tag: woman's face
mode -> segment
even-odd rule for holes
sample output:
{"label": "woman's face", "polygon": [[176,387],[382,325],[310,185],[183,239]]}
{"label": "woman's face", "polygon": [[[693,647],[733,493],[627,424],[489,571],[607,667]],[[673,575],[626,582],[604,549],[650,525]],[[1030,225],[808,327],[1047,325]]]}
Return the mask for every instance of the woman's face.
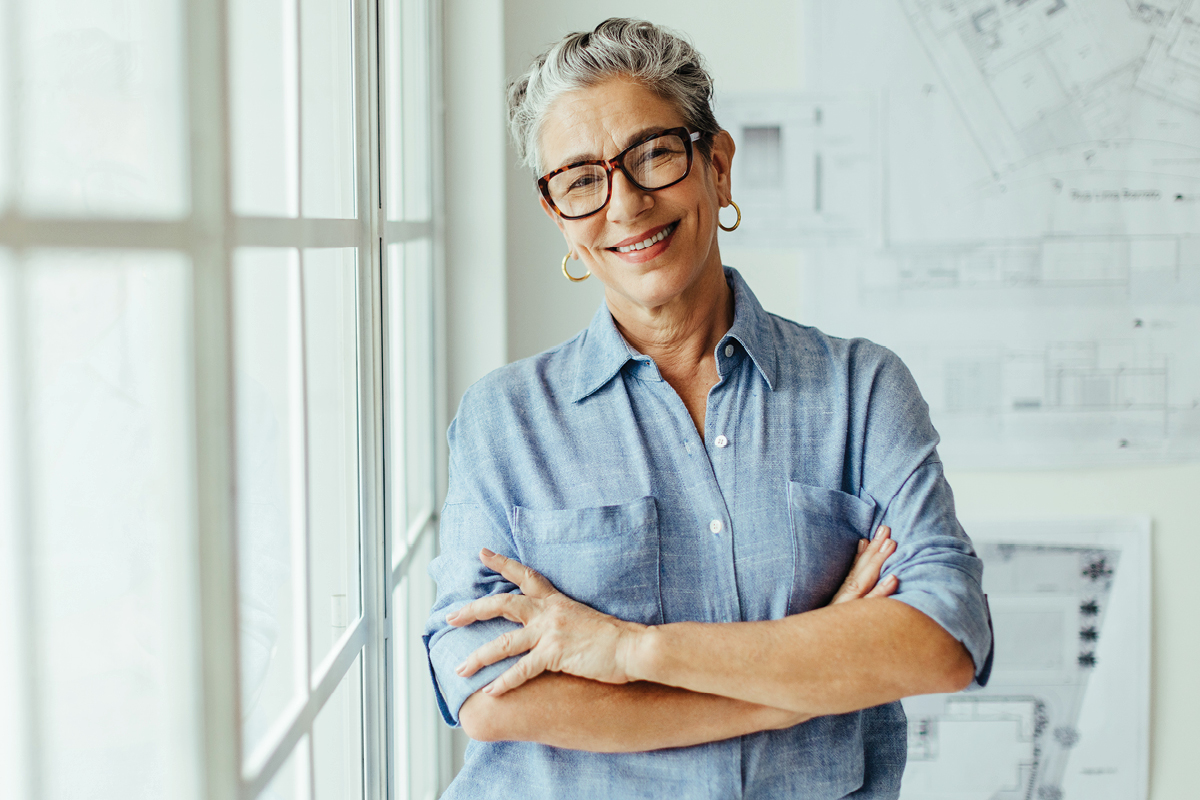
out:
{"label": "woman's face", "polygon": [[[714,137],[711,163],[696,151],[689,177],[672,186],[649,193],[635,187],[620,170],[614,171],[610,203],[593,215],[580,220],[563,220],[542,200],[543,209],[559,226],[572,253],[605,284],[609,304],[640,306],[651,310],[688,296],[711,270],[720,271],[721,262],[717,244],[717,213],[730,200],[730,164],[734,149],[732,138],[724,132]],[[565,94],[554,103],[542,124],[540,146],[543,174],[566,164],[583,160],[611,159],[633,143],[661,130],[685,125],[677,107],[634,80],[615,78],[602,84]],[[618,249],[647,240],[665,230],[669,235],[649,247],[622,253]]]}

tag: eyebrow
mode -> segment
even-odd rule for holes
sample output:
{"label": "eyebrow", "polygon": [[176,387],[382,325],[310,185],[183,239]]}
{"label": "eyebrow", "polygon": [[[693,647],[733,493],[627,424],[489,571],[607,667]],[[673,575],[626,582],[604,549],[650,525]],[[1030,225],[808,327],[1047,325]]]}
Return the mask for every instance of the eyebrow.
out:
{"label": "eyebrow", "polygon": [[[677,126],[656,125],[658,126],[649,126],[638,130],[626,138],[620,152],[622,152],[633,144]],[[562,160],[556,169],[581,162],[604,160],[591,153],[579,153]]]}

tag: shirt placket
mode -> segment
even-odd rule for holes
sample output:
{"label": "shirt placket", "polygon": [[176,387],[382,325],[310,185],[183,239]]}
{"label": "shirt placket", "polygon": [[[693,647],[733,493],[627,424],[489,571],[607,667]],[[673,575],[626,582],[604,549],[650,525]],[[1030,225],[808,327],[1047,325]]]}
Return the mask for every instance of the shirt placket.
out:
{"label": "shirt placket", "polygon": [[706,477],[711,489],[713,515],[708,527],[717,556],[712,562],[720,572],[715,583],[721,596],[721,604],[725,621],[741,621],[743,617],[737,586],[734,540],[736,532],[732,515],[730,498],[736,490],[735,443],[730,397],[735,395],[730,381],[736,371],[734,363],[737,353],[733,344],[722,344],[717,350],[718,370],[722,378],[709,392],[706,407],[704,444],[706,455]]}
{"label": "shirt placket", "polygon": [[[654,392],[670,411],[682,450],[676,450],[669,456],[670,462],[659,465],[674,472],[678,491],[689,498],[688,516],[696,527],[693,532],[707,555],[695,561],[700,565],[705,611],[697,618],[711,622],[741,621],[741,608],[736,586],[731,518],[728,506],[715,473],[708,447],[697,430],[683,401],[669,384],[661,378],[652,360],[638,357],[636,376]],[[705,425],[712,418],[714,397],[710,394]]]}

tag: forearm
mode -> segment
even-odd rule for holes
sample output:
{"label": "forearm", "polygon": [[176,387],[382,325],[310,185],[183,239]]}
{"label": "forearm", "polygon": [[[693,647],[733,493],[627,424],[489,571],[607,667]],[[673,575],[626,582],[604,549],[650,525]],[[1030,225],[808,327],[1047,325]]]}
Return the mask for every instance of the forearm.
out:
{"label": "forearm", "polygon": [[789,727],[808,719],[807,715],[726,697],[644,682],[613,685],[557,673],[546,673],[497,698],[478,691],[467,699],[460,711],[460,721],[470,737],[486,741],[510,740],[535,742],[563,748],[599,752],[634,752],[701,744],[770,729]]}
{"label": "forearm", "polygon": [[931,618],[900,601],[870,597],[772,621],[728,624],[678,623],[643,629],[626,650],[626,671],[630,677],[785,709],[802,710],[815,715],[850,712],[918,694],[958,691],[970,683],[975,664],[964,647]]}

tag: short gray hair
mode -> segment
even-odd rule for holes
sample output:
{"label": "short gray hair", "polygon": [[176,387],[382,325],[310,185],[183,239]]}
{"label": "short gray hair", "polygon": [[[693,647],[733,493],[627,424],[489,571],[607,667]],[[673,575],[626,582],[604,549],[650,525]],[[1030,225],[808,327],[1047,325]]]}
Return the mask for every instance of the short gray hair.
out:
{"label": "short gray hair", "polygon": [[706,134],[697,141],[696,147],[707,160],[711,155],[712,135],[721,131],[712,110],[713,82],[698,51],[681,35],[646,21],[623,18],[611,18],[601,23],[591,32],[576,32],[565,37],[535,59],[526,73],[510,83],[508,89],[508,109],[509,127],[521,164],[538,173],[540,169],[539,134],[544,117],[551,105],[564,93],[593,86],[617,76],[628,76],[677,106],[688,127]]}

